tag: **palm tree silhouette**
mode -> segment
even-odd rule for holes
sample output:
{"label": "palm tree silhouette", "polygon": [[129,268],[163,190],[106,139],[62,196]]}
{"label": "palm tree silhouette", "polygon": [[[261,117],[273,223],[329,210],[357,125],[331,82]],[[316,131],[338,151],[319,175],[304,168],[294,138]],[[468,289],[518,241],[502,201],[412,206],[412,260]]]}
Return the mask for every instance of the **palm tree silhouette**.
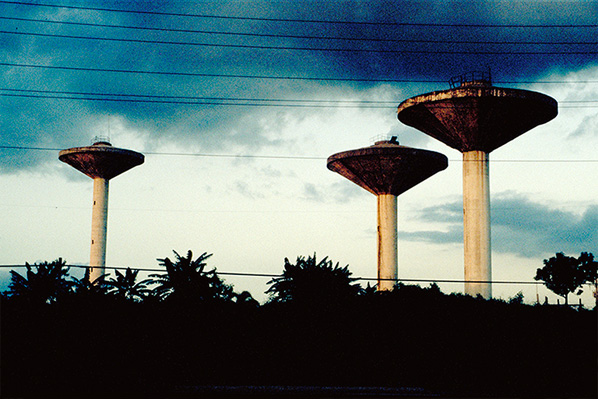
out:
{"label": "palm tree silhouette", "polygon": [[205,260],[213,255],[205,252],[193,261],[193,252],[189,250],[186,257],[179,255],[175,250],[174,252],[176,259],[173,263],[169,258],[159,259],[160,265],[166,267],[166,274],[152,274],[148,280],[142,282],[148,285],[155,284],[151,294],[162,300],[177,300],[208,301],[232,301],[235,295],[231,286],[224,283],[216,273],[216,269],[205,271],[206,265]]}
{"label": "palm tree silhouette", "polygon": [[306,258],[299,256],[294,265],[286,258],[282,276],[274,278],[267,283],[271,285],[265,293],[270,294],[270,302],[287,302],[291,301],[304,303],[319,302],[334,302],[347,299],[358,295],[361,291],[361,286],[353,283],[356,279],[350,277],[352,273],[348,270],[348,266],[340,267],[338,263],[335,265],[326,257],[317,263],[315,254]]}
{"label": "palm tree silhouette", "polygon": [[116,278],[111,278],[106,281],[106,285],[108,290],[107,293],[123,300],[128,300],[136,302],[141,302],[148,295],[150,291],[147,287],[146,281],[136,282],[139,270],[134,271],[128,267],[123,275],[119,270],[115,270]]}
{"label": "palm tree silhouette", "polygon": [[103,296],[107,293],[108,287],[105,280],[108,274],[104,274],[92,281],[90,279],[90,268],[86,268],[83,278],[79,279],[75,277],[72,277],[72,289],[71,293],[80,299],[87,298],[87,299],[104,297]]}
{"label": "palm tree silhouette", "polygon": [[10,271],[11,279],[7,296],[24,299],[36,303],[53,303],[60,297],[69,292],[72,285],[67,279],[69,269],[66,265],[66,262],[60,258],[49,263],[46,261],[32,266],[27,263],[25,265],[27,272],[25,276],[22,275],[13,270]]}

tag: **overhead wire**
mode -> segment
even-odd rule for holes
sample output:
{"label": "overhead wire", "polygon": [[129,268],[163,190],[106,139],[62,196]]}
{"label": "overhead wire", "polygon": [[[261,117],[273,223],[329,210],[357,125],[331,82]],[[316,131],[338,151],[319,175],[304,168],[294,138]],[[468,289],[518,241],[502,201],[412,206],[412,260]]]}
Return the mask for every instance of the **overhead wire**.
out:
{"label": "overhead wire", "polygon": [[[35,64],[0,62],[0,66],[16,67],[40,69],[61,70],[87,72],[103,72],[116,73],[137,74],[158,75],[200,77],[231,78],[254,79],[281,80],[316,81],[333,81],[356,82],[384,82],[407,83],[445,83],[445,81],[424,80],[404,79],[406,80],[396,79],[348,78],[318,77],[286,76],[266,75],[230,74],[205,73],[199,72],[161,71],[139,70],[133,70],[109,68],[94,68],[67,66],[45,65]],[[598,83],[598,81],[591,81]]]}
{"label": "overhead wire", "polygon": [[69,21],[14,17],[0,16],[0,20],[8,20],[49,24],[58,24],[72,26],[95,27],[102,28],[135,30],[161,32],[176,33],[186,33],[212,35],[237,36],[246,37],[319,40],[336,41],[374,42],[387,43],[422,43],[445,44],[486,44],[509,45],[517,44],[528,45],[597,45],[598,42],[578,41],[501,41],[471,40],[421,39],[423,38],[407,39],[386,38],[374,37],[356,37],[309,35],[301,35],[239,32],[173,28],[138,26]]}
{"label": "overhead wire", "polygon": [[131,99],[115,98],[110,98],[63,96],[25,94],[0,93],[0,96],[44,99],[78,100],[85,101],[125,102],[130,103],[146,103],[169,104],[192,105],[238,106],[265,107],[289,107],[312,108],[325,108],[329,107],[340,108],[389,108],[391,107],[363,104],[337,104],[333,105],[313,104],[297,104],[287,103],[281,104],[262,102],[258,100],[253,100],[259,102],[235,102],[201,101],[165,100],[151,100],[135,98]]}
{"label": "overhead wire", "polygon": [[[397,105],[393,102],[383,102],[351,100],[342,100],[268,99],[201,97],[190,97],[186,100],[179,100],[175,98],[185,98],[185,96],[156,96],[125,94],[116,95],[112,94],[82,94],[74,93],[70,95],[52,95],[43,93],[53,91],[41,90],[22,90],[27,93],[5,93],[1,91],[18,91],[18,89],[12,89],[0,88],[0,97],[13,97],[35,99],[46,99],[92,101],[127,103],[197,105],[226,106],[234,106],[304,108],[343,108],[394,109]],[[560,108],[598,108],[598,101],[572,101],[573,104],[597,104],[595,105],[561,105]],[[432,105],[427,108],[455,108],[449,105]],[[386,103],[396,105],[381,105]],[[118,98],[110,98],[114,95]]]}
{"label": "overhead wire", "polygon": [[[329,157],[319,156],[302,156],[280,155],[235,154],[197,153],[171,152],[162,152],[144,151],[143,155],[170,156],[212,157],[215,158],[245,158],[268,159],[311,160],[327,160]],[[496,160],[490,159],[489,163],[578,163],[598,163],[598,159],[561,159],[509,160]],[[58,151],[63,150],[63,148],[5,145],[0,145],[0,149],[15,150],[53,151]],[[450,162],[466,162],[462,159],[450,159]]]}
{"label": "overhead wire", "polygon": [[[410,282],[433,283],[468,283],[507,284],[520,285],[524,284],[533,285],[544,285],[544,282],[536,281],[518,281],[496,280],[495,281],[481,280],[469,281],[457,279],[428,279],[400,278],[394,279],[390,278],[364,277],[350,277],[357,281],[361,280],[366,281],[380,281]],[[215,274],[226,276],[251,277],[278,278],[283,277],[283,274],[261,273],[235,272],[219,271],[214,267]],[[119,266],[106,266],[104,270],[125,270],[129,269],[138,271],[149,272],[167,272],[163,269],[143,268]],[[84,269],[89,269],[98,268],[97,266],[81,265],[67,265],[64,266]],[[3,264],[0,268],[23,268],[27,265]],[[29,267],[37,266],[34,264]]]}
{"label": "overhead wire", "polygon": [[[418,283],[451,283],[460,284],[464,283],[477,284],[523,285],[545,285],[546,283],[542,281],[498,280],[472,280],[450,279],[435,279],[399,278],[395,279],[389,278],[365,277],[350,277],[355,281],[393,281],[399,283],[403,282]],[[274,278],[279,278],[284,277],[283,274],[261,273],[235,272],[222,272],[214,268],[216,275],[239,277],[251,277]],[[110,270],[125,270],[129,269],[137,271],[163,273],[167,270],[159,269],[141,268],[118,266],[106,266],[105,269]],[[69,268],[72,267],[84,269],[92,269],[98,266],[92,267],[88,265],[64,265]],[[26,267],[26,265],[0,265],[0,268],[21,268]],[[586,282],[582,285],[593,285],[593,282]],[[28,266],[35,267],[35,264]]]}
{"label": "overhead wire", "polygon": [[[168,152],[156,152],[148,151],[143,153],[146,155],[153,155],[176,156],[210,157],[219,158],[249,158],[272,159],[286,159],[309,160],[318,160],[327,159],[326,157],[308,156],[296,156],[274,155],[263,155],[241,154],[223,154],[201,153],[190,153]],[[48,151],[59,151],[63,148],[42,147],[22,146],[0,145],[0,149],[23,150]]]}
{"label": "overhead wire", "polygon": [[[357,78],[302,76],[264,75],[240,74],[231,74],[173,71],[158,71],[134,69],[100,68],[35,64],[11,62],[0,62],[0,66],[38,69],[61,70],[65,71],[88,72],[101,72],[131,74],[195,77],[225,78],[254,79],[295,81],[337,82],[357,82],[390,83],[447,83],[447,80],[423,79],[404,79],[382,78]],[[589,84],[598,83],[598,80],[540,80],[536,81],[532,80],[521,80],[517,81],[503,80],[497,80],[493,83],[504,84],[502,83],[523,84]]]}
{"label": "overhead wire", "polygon": [[[137,103],[192,105],[234,106],[243,107],[243,106],[256,107],[275,107],[298,108],[357,108],[380,109],[393,109],[397,107],[392,106],[374,105],[365,103],[349,104],[325,104],[319,103],[309,104],[277,103],[260,102],[261,100],[254,100],[255,102],[236,102],[200,101],[164,100],[147,100],[135,98],[130,99],[97,97],[54,96],[50,95],[18,94],[4,93],[0,93],[0,97],[15,97],[37,99],[49,99],[90,101],[116,102]],[[559,108],[598,108],[598,105],[584,105],[562,106]],[[437,106],[430,106],[426,108],[454,108],[450,106],[439,105]],[[280,100],[283,101],[293,101],[291,100]]]}
{"label": "overhead wire", "polygon": [[[389,25],[440,27],[475,27],[490,28],[494,27],[533,28],[594,28],[598,26],[594,24],[569,25],[526,25],[458,24],[389,23],[359,21],[336,21],[241,17],[123,10],[93,7],[70,6],[12,1],[0,1],[0,3],[83,10],[149,14],[160,15],[262,21],[353,24]],[[63,92],[58,94],[69,95],[73,97],[43,96],[35,95],[34,98],[49,98],[102,101],[155,102],[183,104],[240,105],[264,105],[262,104],[232,104],[227,101],[292,102],[309,102],[310,104],[272,104],[268,106],[323,106],[313,104],[320,102],[335,102],[339,105],[348,101],[330,100],[294,100],[226,98],[210,98],[175,96],[157,96],[121,94],[73,93]],[[319,51],[401,53],[434,54],[487,54],[491,55],[506,54],[505,52],[479,51],[471,52],[465,51],[432,51],[412,50],[316,48],[281,46],[260,46],[229,44],[182,42],[113,38],[21,32],[0,31],[0,33],[88,40],[118,41],[140,43],[243,48],[271,50],[275,49],[286,50]],[[270,77],[256,76],[176,73],[162,72],[89,69],[84,68],[47,66],[45,68],[128,73],[173,74],[171,75],[226,77],[270,79],[323,80],[338,81],[365,81],[402,82],[395,80],[314,78]],[[573,44],[592,45],[597,43],[583,42],[548,42],[544,43],[455,41],[391,40],[399,42],[410,43],[416,42],[462,44],[557,44],[569,45]],[[244,157],[295,159],[327,159],[322,157],[261,156],[224,154],[149,153],[153,155],[182,155],[228,157]],[[583,54],[588,55],[598,53],[598,51],[534,52],[511,52],[507,54],[539,54],[550,55]],[[462,283],[468,281],[458,280],[387,279],[392,281]],[[223,275],[239,276],[280,277],[280,275],[253,273],[218,272]],[[500,281],[473,281],[477,283],[510,284],[545,284],[542,282]],[[366,40],[347,38],[298,37],[274,35],[261,35],[267,37],[302,38],[336,40]],[[74,97],[76,95],[126,96],[135,98],[119,99]],[[5,149],[58,150],[47,148],[18,146],[0,146]],[[221,103],[190,102],[181,99],[193,100],[226,101]],[[172,100],[144,100],[140,97],[151,98],[168,98]],[[244,35],[243,33],[201,32],[206,33]],[[533,160],[510,161],[505,160],[501,162],[540,162]],[[356,277],[355,280],[379,280],[375,278]],[[139,268],[134,270],[159,272],[160,270]],[[349,106],[364,106],[364,103],[383,103],[371,101]],[[597,162],[594,160],[571,160],[575,162]],[[577,103],[593,103],[596,101],[570,101]],[[546,162],[569,162],[561,160],[546,160]],[[89,266],[77,265],[68,265],[74,267],[90,268]],[[24,265],[7,265],[11,267],[24,267]],[[583,83],[594,83],[598,81],[583,81]],[[21,94],[15,96],[24,97],[30,94]],[[557,83],[555,82],[531,82],[535,83]],[[25,65],[30,68],[39,66]],[[1,65],[8,66],[11,64],[3,63]],[[129,29],[136,29],[133,27],[125,27]],[[118,267],[108,267],[113,270]],[[424,81],[428,83],[438,81]]]}
{"label": "overhead wire", "polygon": [[97,7],[66,5],[45,3],[36,3],[21,1],[15,1],[1,0],[0,4],[8,4],[41,7],[93,11],[153,15],[182,17],[248,21],[269,22],[305,23],[314,24],[364,25],[383,26],[404,26],[445,27],[488,28],[597,28],[598,24],[461,24],[407,22],[356,21],[340,20],[285,18],[254,17],[246,16],[232,16],[209,14],[200,14],[168,12],[141,10],[121,9],[101,7]]}
{"label": "overhead wire", "polygon": [[[328,103],[341,104],[386,104],[396,106],[397,101],[383,100],[359,100],[317,99],[286,99],[243,97],[213,97],[170,95],[158,95],[122,93],[96,92],[69,91],[57,90],[17,89],[13,88],[0,87],[0,91],[6,91],[20,93],[47,94],[61,94],[75,96],[118,97],[133,98],[168,99],[200,100],[203,101],[254,101],[258,102],[307,103],[324,104]],[[558,101],[559,104],[564,103],[584,104],[591,103],[598,103],[598,100],[566,100],[562,101]]]}
{"label": "overhead wire", "polygon": [[598,54],[598,50],[568,51],[516,51],[512,50],[504,51],[480,50],[443,50],[439,49],[427,50],[394,49],[382,48],[336,48],[314,47],[279,46],[241,44],[188,42],[122,38],[114,38],[40,33],[16,31],[8,31],[0,30],[0,34],[22,35],[42,37],[61,38],[85,40],[95,40],[115,42],[124,42],[150,44],[160,44],[226,48],[232,48],[262,50],[308,51],[327,52],[372,53],[393,54],[432,54],[477,55],[506,55],[510,56],[517,55],[589,55]]}
{"label": "overhead wire", "polygon": [[[335,100],[305,99],[283,99],[240,97],[213,97],[191,96],[150,95],[144,94],[116,93],[90,92],[77,92],[69,91],[47,90],[22,89],[8,88],[0,88],[0,91],[20,92],[42,94],[59,94],[89,96],[103,96],[126,97],[156,98],[173,99],[198,100],[236,101],[248,101],[271,102],[288,102],[311,103],[327,103],[380,104],[395,104],[395,101],[371,100]],[[579,101],[582,102],[594,102],[592,101]]]}

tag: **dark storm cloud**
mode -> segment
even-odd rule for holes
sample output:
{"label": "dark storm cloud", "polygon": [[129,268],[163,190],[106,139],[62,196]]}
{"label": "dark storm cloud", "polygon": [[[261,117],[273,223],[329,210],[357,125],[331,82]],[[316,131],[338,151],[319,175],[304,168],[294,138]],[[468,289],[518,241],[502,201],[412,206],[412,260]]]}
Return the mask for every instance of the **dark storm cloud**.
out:
{"label": "dark storm cloud", "polygon": [[[572,253],[585,251],[594,252],[598,251],[598,205],[593,205],[581,212],[565,211],[553,209],[520,196],[506,195],[499,195],[491,200],[492,245],[493,251],[516,254],[529,257],[562,251]],[[441,244],[461,243],[463,238],[462,233],[462,202],[454,202],[424,209],[418,215],[418,219],[427,222],[438,222],[444,224],[446,231],[401,232],[400,238],[415,241],[422,241]]]}
{"label": "dark storm cloud", "polygon": [[[9,17],[131,26],[236,32],[269,35],[260,37],[163,32],[1,20],[0,30],[49,34],[259,46],[283,46],[356,50],[424,50],[431,54],[346,51],[308,51],[134,43],[1,34],[2,63],[10,63],[109,69],[241,75],[348,78],[357,79],[420,79],[443,80],[470,70],[490,67],[502,79],[530,79],[553,70],[577,70],[595,60],[595,55],[525,55],[512,53],[524,51],[570,50],[584,51],[589,46],[400,43],[384,41],[390,39],[417,39],[471,41],[592,41],[592,29],[471,28],[358,24],[333,24],[181,17],[65,9],[0,3],[0,14]],[[8,97],[15,92],[0,91],[1,145],[63,147],[86,144],[97,133],[98,120],[118,116],[131,130],[147,132],[155,142],[174,142],[183,147],[194,145],[206,150],[279,148],[283,143],[275,138],[277,123],[282,123],[290,113],[295,119],[313,112],[330,112],[321,109],[189,105]],[[597,2],[502,2],[380,1],[270,1],[127,2],[113,1],[92,1],[76,5],[166,12],[291,19],[466,24],[570,24],[596,23]],[[0,88],[101,93],[132,93],[150,96],[191,96],[208,98],[299,99],[343,99],[349,94],[367,100],[378,82],[302,81],[115,73],[0,66]],[[26,169],[55,159],[56,154],[40,152],[17,153],[0,149],[0,173]],[[446,85],[403,85],[396,92],[416,94],[437,89],[446,89]],[[474,51],[502,51],[502,55],[433,53],[439,51]],[[333,36],[370,39],[366,41],[332,40]],[[328,37],[324,39],[289,38],[283,35]]]}

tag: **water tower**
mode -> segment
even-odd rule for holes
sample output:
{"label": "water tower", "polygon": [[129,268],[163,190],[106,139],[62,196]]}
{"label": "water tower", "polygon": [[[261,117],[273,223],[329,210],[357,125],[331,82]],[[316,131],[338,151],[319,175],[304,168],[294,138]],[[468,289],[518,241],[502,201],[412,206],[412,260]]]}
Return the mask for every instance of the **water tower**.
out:
{"label": "water tower", "polygon": [[92,222],[90,259],[90,282],[94,281],[105,273],[107,223],[109,180],[130,169],[144,163],[144,155],[140,153],[129,150],[112,147],[108,140],[98,140],[92,146],[71,148],[60,151],[59,159],[90,177],[94,180],[93,193]]}
{"label": "water tower", "polygon": [[378,290],[391,290],[398,276],[397,225],[397,196],[440,171],[446,169],[448,165],[448,159],[441,153],[401,146],[394,136],[391,140],[379,141],[372,146],[335,154],[329,157],[327,163],[328,169],[338,173],[377,196],[378,254]]}
{"label": "water tower", "polygon": [[451,89],[424,94],[403,101],[398,107],[398,119],[407,125],[414,127],[463,153],[463,193],[465,293],[472,295],[480,294],[487,299],[491,297],[491,283],[491,270],[489,179],[489,171],[488,164],[490,152],[514,139],[527,131],[556,117],[557,113],[557,103],[553,98],[540,93],[524,90],[501,88],[492,86],[489,73],[471,73],[451,80]]}

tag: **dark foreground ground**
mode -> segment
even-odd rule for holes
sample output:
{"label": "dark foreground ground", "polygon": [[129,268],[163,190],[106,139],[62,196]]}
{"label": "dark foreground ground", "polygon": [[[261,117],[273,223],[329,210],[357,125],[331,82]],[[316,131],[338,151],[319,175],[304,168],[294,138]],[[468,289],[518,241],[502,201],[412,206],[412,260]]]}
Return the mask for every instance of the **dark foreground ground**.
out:
{"label": "dark foreground ground", "polygon": [[529,306],[443,294],[434,290],[405,287],[388,295],[371,295],[336,304],[281,304],[258,307],[233,304],[139,304],[90,299],[36,306],[6,299],[2,302],[1,371],[2,397],[148,397],[179,398],[212,397],[409,397],[429,396],[450,397],[597,397],[597,312],[550,306]]}

